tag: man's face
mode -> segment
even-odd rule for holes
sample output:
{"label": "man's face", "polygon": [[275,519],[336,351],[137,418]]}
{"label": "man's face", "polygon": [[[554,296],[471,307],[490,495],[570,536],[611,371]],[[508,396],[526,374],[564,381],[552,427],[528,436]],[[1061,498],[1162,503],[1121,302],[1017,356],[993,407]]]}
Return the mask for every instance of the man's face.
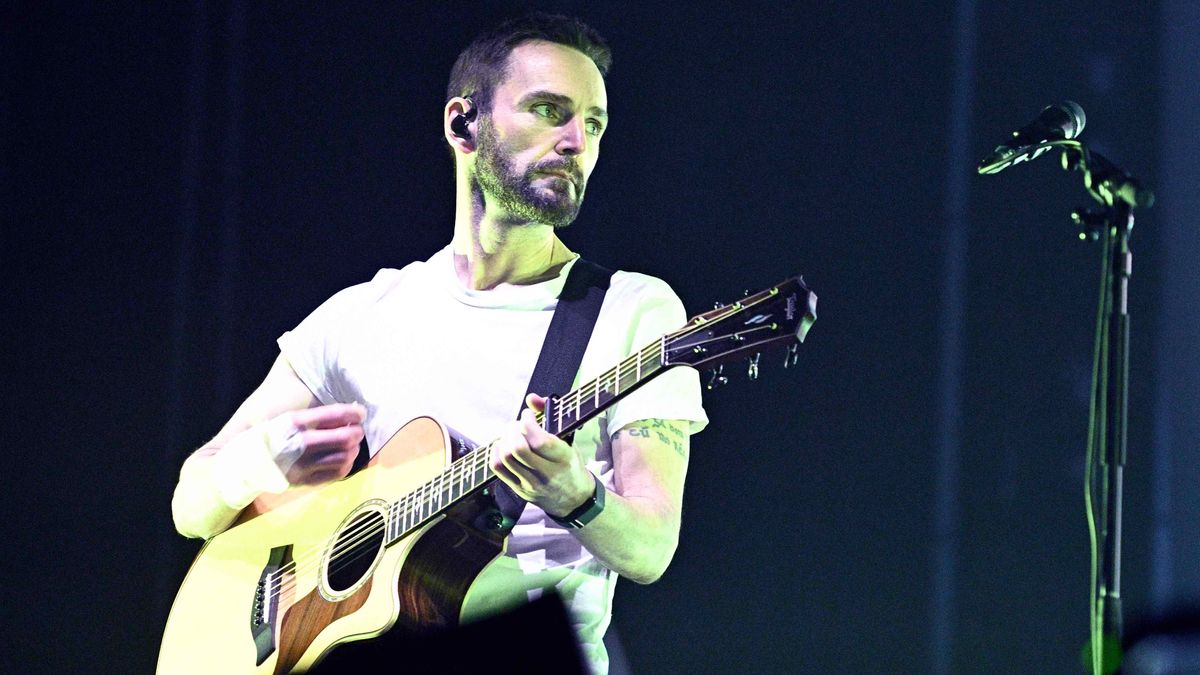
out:
{"label": "man's face", "polygon": [[474,174],[490,211],[500,210],[504,219],[549,224],[557,228],[570,224],[579,212],[590,175],[598,158],[600,138],[607,123],[607,99],[603,78],[593,62],[583,53],[561,45],[539,41],[522,43],[509,56],[509,76],[494,92],[490,114],[481,113],[478,126]]}

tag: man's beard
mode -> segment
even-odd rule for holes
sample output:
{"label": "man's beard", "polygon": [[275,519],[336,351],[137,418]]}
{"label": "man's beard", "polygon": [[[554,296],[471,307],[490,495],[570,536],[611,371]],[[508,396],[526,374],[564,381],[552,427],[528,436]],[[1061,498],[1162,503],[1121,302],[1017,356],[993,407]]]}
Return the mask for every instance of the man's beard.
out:
{"label": "man's beard", "polygon": [[[550,225],[556,229],[566,227],[577,218],[583,200],[585,181],[576,164],[569,158],[546,161],[527,168],[523,174],[518,174],[511,164],[511,155],[496,137],[489,120],[482,118],[478,126],[475,171],[476,180],[483,193],[506,213],[508,219],[533,222]],[[538,171],[563,171],[570,175],[575,187],[574,198],[568,188],[555,180],[553,190],[532,185]]]}

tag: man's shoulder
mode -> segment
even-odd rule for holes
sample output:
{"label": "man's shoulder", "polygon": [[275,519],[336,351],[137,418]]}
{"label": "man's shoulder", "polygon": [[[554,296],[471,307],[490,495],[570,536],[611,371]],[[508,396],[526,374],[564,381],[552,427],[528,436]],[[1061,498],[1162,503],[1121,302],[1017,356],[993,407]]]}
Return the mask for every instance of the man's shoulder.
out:
{"label": "man's shoulder", "polygon": [[669,283],[658,277],[645,273],[623,270],[618,270],[612,275],[609,292],[619,296],[642,299],[646,301],[663,300],[679,301],[678,296]]}
{"label": "man's shoulder", "polygon": [[382,268],[378,270],[372,279],[364,284],[380,297],[395,290],[404,283],[423,273],[428,265],[423,261],[414,261],[401,268]]}
{"label": "man's shoulder", "polygon": [[424,286],[414,278],[420,275],[423,262],[413,262],[399,269],[393,268],[380,268],[371,279],[341,289],[328,298],[319,309],[327,313],[332,312],[353,314],[384,302],[400,293]]}

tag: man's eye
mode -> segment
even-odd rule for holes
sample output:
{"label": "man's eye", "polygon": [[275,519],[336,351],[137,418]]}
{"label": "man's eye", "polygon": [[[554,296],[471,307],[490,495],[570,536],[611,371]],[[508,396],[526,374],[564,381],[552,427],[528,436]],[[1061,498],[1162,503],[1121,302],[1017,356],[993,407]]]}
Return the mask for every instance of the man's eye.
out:
{"label": "man's eye", "polygon": [[556,107],[548,103],[540,103],[532,106],[532,111],[541,116],[551,119],[557,119],[558,115],[558,111]]}
{"label": "man's eye", "polygon": [[587,125],[587,129],[588,133],[594,136],[598,136],[602,134],[604,129],[602,124],[595,120],[588,120]]}

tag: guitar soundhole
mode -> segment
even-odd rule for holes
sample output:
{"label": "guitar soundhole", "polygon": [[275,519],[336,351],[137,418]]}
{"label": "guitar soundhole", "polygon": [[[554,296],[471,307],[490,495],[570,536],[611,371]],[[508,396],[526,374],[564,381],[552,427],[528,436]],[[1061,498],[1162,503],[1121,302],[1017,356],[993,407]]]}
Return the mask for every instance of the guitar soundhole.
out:
{"label": "guitar soundhole", "polygon": [[327,577],[329,589],[336,595],[352,589],[371,572],[377,557],[382,548],[385,534],[385,522],[381,513],[374,511],[369,511],[360,514],[351,520],[339,533],[328,561]]}

